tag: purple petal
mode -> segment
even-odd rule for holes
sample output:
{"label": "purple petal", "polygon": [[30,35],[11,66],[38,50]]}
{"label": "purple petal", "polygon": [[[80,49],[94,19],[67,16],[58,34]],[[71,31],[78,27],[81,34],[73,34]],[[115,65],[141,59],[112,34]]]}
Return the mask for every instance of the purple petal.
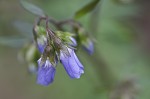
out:
{"label": "purple petal", "polygon": [[76,40],[72,37],[70,37],[70,40],[73,42],[69,45],[73,46],[77,46],[77,44]]}
{"label": "purple petal", "polygon": [[38,66],[39,64],[38,70],[37,79],[37,83],[41,85],[47,86],[53,82],[56,70],[55,69],[52,65],[49,60],[45,60],[47,61],[41,66],[40,65],[41,57],[38,61]]}
{"label": "purple petal", "polygon": [[74,52],[73,51],[73,56],[76,62],[81,69],[81,73],[84,73],[84,68],[80,61],[79,60]]}
{"label": "purple petal", "polygon": [[39,53],[43,53],[46,46],[46,44],[38,44],[38,50],[41,52]]}
{"label": "purple petal", "polygon": [[46,38],[43,36],[37,39],[38,46],[38,50],[42,53],[43,53],[46,46]]}
{"label": "purple petal", "polygon": [[94,50],[94,45],[92,41],[90,40],[88,40],[88,44],[83,46],[83,47],[91,56],[93,54]]}
{"label": "purple petal", "polygon": [[69,57],[65,57],[65,56],[61,51],[60,56],[61,63],[63,64],[63,65],[66,71],[71,78],[80,78],[81,74],[82,74],[84,73],[84,69],[82,65],[78,59],[74,52],[74,50],[73,50],[69,48],[68,47],[69,54],[70,52],[70,57],[68,56]]}

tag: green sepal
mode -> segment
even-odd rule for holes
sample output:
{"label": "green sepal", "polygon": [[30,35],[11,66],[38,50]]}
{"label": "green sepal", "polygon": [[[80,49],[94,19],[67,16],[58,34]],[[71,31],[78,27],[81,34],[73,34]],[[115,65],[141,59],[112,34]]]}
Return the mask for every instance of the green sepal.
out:
{"label": "green sepal", "polygon": [[50,52],[49,59],[52,65],[55,66],[56,66],[56,64],[58,60],[57,56],[55,51],[54,50]]}
{"label": "green sepal", "polygon": [[46,29],[42,26],[37,26],[36,25],[35,30],[37,34],[37,36],[44,35],[46,35]]}
{"label": "green sepal", "polygon": [[78,32],[78,36],[80,43],[86,42],[88,38],[88,35],[86,34],[84,29],[80,29]]}
{"label": "green sepal", "polygon": [[87,49],[89,47],[89,43],[92,42],[91,39],[87,38],[81,42],[83,46],[84,45]]}
{"label": "green sepal", "polygon": [[72,43],[71,39],[70,38],[76,35],[72,34],[74,33],[67,32],[57,31],[55,32],[56,34],[63,42],[69,44],[67,43]]}
{"label": "green sepal", "polygon": [[53,46],[52,45],[48,45],[48,47],[47,45],[41,57],[41,62],[40,66],[42,66],[45,62],[48,58],[49,59],[52,65],[55,66],[56,66],[56,62],[57,64],[56,59],[56,52]]}

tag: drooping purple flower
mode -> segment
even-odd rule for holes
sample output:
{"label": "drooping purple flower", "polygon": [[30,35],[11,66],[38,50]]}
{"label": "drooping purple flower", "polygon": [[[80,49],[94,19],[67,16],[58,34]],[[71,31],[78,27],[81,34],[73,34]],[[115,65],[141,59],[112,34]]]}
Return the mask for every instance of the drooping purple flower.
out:
{"label": "drooping purple flower", "polygon": [[83,47],[91,56],[93,54],[94,50],[94,45],[92,41],[90,40],[88,40],[87,43],[87,45],[83,45]]}
{"label": "drooping purple flower", "polygon": [[60,60],[64,67],[68,75],[72,78],[80,78],[81,74],[85,73],[84,72],[84,67],[83,66],[78,59],[73,49],[68,48],[68,49],[70,56],[67,56],[67,58],[64,54],[64,52],[63,54],[61,50],[60,55]]}
{"label": "drooping purple flower", "polygon": [[37,39],[38,49],[40,52],[41,53],[43,53],[47,43],[46,44],[47,40],[46,42],[46,37],[42,36],[41,37]]}
{"label": "drooping purple flower", "polygon": [[41,67],[40,64],[41,66],[41,57],[38,61],[38,66],[37,79],[37,83],[41,85],[47,86],[53,82],[56,70],[55,69],[52,65],[49,60],[46,60],[44,64],[43,63]]}

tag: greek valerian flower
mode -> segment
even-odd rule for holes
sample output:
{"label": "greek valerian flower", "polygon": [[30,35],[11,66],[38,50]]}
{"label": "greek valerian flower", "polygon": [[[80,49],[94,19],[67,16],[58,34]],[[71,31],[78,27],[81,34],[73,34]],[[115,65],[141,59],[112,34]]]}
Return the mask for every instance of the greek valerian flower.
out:
{"label": "greek valerian flower", "polygon": [[54,66],[50,63],[49,59],[46,60],[45,63],[41,64],[41,57],[38,61],[38,69],[37,78],[37,82],[38,84],[46,86],[52,83],[54,79],[55,73],[56,71]]}
{"label": "greek valerian flower", "polygon": [[64,53],[60,52],[60,60],[64,67],[68,75],[72,78],[80,78],[81,74],[85,73],[84,72],[84,67],[83,66],[78,59],[73,49],[68,48],[68,49],[70,56],[65,56]]}
{"label": "greek valerian flower", "polygon": [[91,40],[87,40],[86,44],[83,45],[83,47],[91,56],[94,52],[94,45],[92,41]]}
{"label": "greek valerian flower", "polygon": [[77,47],[77,40],[72,37],[76,35],[71,34],[73,33],[57,31],[55,32],[49,29],[47,24],[46,28],[44,28],[41,26],[35,26],[34,31],[35,38],[35,42],[39,51],[41,55],[41,57],[38,61],[37,78],[37,83],[41,85],[46,86],[50,84],[54,81],[54,77],[55,75],[56,69],[55,69],[58,62],[59,61],[61,62],[70,78],[80,78],[80,77],[84,72],[84,68],[83,66],[77,57],[74,51],[76,48],[74,47]]}

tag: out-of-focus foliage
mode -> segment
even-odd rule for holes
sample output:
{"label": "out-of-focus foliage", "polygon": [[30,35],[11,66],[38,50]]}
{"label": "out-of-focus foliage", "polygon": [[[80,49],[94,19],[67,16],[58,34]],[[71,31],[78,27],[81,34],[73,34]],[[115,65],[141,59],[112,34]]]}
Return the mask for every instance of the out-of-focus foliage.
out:
{"label": "out-of-focus foliage", "polygon": [[[136,91],[132,93],[138,96],[134,99],[149,99],[150,87],[149,56],[146,57],[145,54],[149,55],[149,52],[145,52],[147,47],[142,47],[148,44],[149,34],[149,20],[149,13],[148,11],[150,4],[148,0],[127,0],[128,2],[125,0],[101,0],[93,11],[80,18],[79,20],[88,31],[90,31],[90,35],[95,39],[95,52],[93,56],[87,56],[83,51],[78,51],[78,55],[85,67],[85,74],[78,80],[73,80],[68,77],[64,71],[62,65],[58,66],[56,75],[54,83],[48,87],[44,87],[40,86],[35,83],[35,77],[30,75],[26,71],[26,63],[20,64],[16,59],[18,50],[8,47],[0,46],[0,77],[1,81],[0,86],[0,98],[5,99],[5,98],[20,99],[47,99],[51,98],[56,99],[101,99],[110,99],[110,93],[115,94],[119,90],[121,90],[129,96],[132,88]],[[34,20],[34,16],[27,12],[23,10],[17,0],[12,1],[1,0],[0,3],[0,34],[3,36],[11,37],[15,35],[18,35],[25,39],[32,37],[31,32],[31,24]],[[81,11],[80,9],[91,2],[93,0],[64,0],[60,1],[56,0],[32,0],[31,2],[43,8],[46,13],[51,16],[59,20],[62,19],[71,18],[76,11]],[[8,40],[0,37],[0,41],[13,46],[15,42],[10,39]],[[22,25],[17,24],[24,24],[23,27],[28,27],[24,31],[23,35],[19,33],[23,33],[22,29],[18,31],[14,26],[20,29]],[[23,20],[30,23],[20,23],[18,21],[13,24],[14,20]],[[126,82],[131,82],[128,87],[130,88],[126,87]],[[22,42],[18,40],[17,44],[18,45]],[[137,84],[136,88],[131,84]],[[148,24],[144,24],[145,21]]]}
{"label": "out-of-focus foliage", "polygon": [[94,9],[100,0],[93,0],[92,2],[85,6],[81,9],[75,13],[75,18],[77,19],[87,14],[87,13],[93,11],[91,10],[95,10]]}
{"label": "out-of-focus foliage", "polygon": [[36,15],[41,16],[45,16],[44,11],[43,11],[38,7],[37,7],[34,5],[23,0],[20,1],[21,4],[26,10],[31,12]]}

